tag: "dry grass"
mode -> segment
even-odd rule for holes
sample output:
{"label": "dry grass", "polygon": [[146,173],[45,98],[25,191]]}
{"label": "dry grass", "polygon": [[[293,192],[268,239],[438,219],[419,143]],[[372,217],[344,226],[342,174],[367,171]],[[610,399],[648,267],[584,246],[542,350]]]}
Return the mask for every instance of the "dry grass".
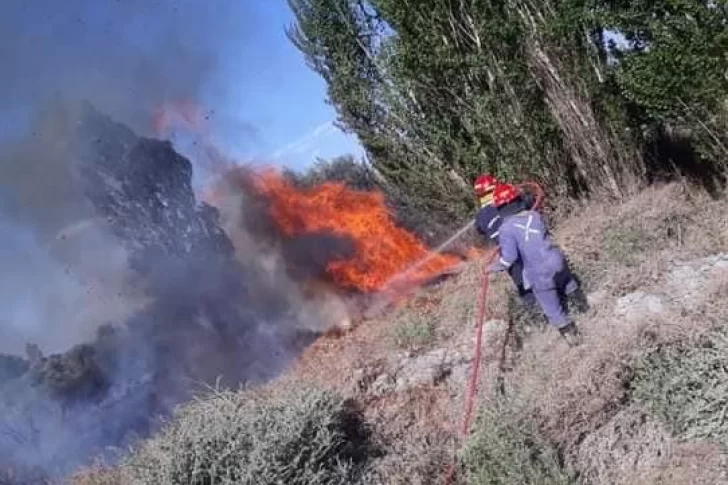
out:
{"label": "dry grass", "polygon": [[402,312],[401,316],[393,321],[390,333],[390,337],[397,347],[413,351],[422,349],[433,343],[435,339],[435,334],[436,322],[431,314],[425,313]]}
{"label": "dry grass", "polygon": [[367,483],[386,485],[442,485],[448,467],[453,459],[456,411],[452,406],[451,396],[446,388],[440,387],[417,388],[405,393],[397,393],[372,399],[365,400],[365,416],[375,433],[384,444],[386,453],[375,465]]}
{"label": "dry grass", "polygon": [[[664,416],[643,402],[634,404],[633,389],[637,364],[651,346],[679,341],[687,335],[706,334],[715,323],[728,318],[728,306],[709,297],[689,313],[669,306],[666,314],[629,320],[615,316],[612,309],[616,298],[639,289],[659,295],[666,285],[665,274],[673,261],[688,260],[728,249],[728,221],[723,217],[725,202],[699,197],[689,201],[676,185],[646,191],[622,206],[595,206],[583,209],[582,216],[564,222],[557,228],[558,239],[568,253],[577,272],[585,279],[590,290],[600,292],[602,297],[589,314],[578,319],[585,337],[585,345],[571,350],[549,329],[526,340],[514,370],[507,377],[509,394],[524,402],[538,428],[548,440],[558,445],[566,462],[580,471],[580,483],[597,484],[636,483],[646,477],[672,477],[670,483],[695,483],[677,481],[679,465],[669,451],[677,448],[676,440]],[[704,361],[699,365],[683,362],[691,371],[667,364],[659,368],[643,367],[645,376],[654,374],[650,390],[663,389],[662,397],[670,393],[658,375],[667,376],[679,370],[683,379],[690,371],[700,375],[709,364]],[[672,382],[684,398],[689,400],[688,381]],[[662,400],[672,412],[684,413],[689,408]],[[717,468],[706,466],[696,478],[717,475]],[[707,395],[712,406],[720,406],[722,400]],[[714,447],[712,458],[705,463],[719,463]],[[714,290],[721,287],[713,281],[709,286]],[[719,412],[711,421],[723,419]]]}
{"label": "dry grass", "polygon": [[[725,204],[699,195],[688,199],[681,186],[648,189],[634,199],[620,205],[599,204],[581,209],[580,215],[561,222],[556,229],[557,239],[567,252],[577,274],[585,281],[587,290],[602,295],[589,314],[578,317],[586,342],[581,348],[570,350],[552,329],[542,324],[542,316],[517,310],[507,277],[496,277],[489,297],[489,315],[508,319],[514,324],[515,344],[508,347],[511,370],[505,375],[507,397],[520,403],[545,447],[553,443],[566,464],[579,471],[579,482],[592,484],[633,483],[652,479],[678,485],[686,469],[676,457],[679,452],[691,457],[659,416],[649,410],[645,403],[635,403],[632,392],[636,363],[649,345],[679,340],[687,334],[700,334],[728,315],[728,306],[711,297],[689,313],[672,311],[663,316],[626,320],[613,315],[614,299],[638,289],[658,294],[665,288],[665,275],[673,261],[688,260],[728,250],[728,221],[723,216]],[[469,269],[457,278],[412,300],[400,313],[398,319],[429,319],[436,337],[428,337],[427,346],[459,347],[472,350],[472,333],[481,273],[477,267]],[[481,386],[481,400],[494,395],[499,342],[506,328],[501,326],[487,340]],[[696,480],[718,475],[716,448],[708,447],[712,453]],[[450,396],[454,423],[462,410],[461,391]],[[382,344],[374,338],[360,351],[367,356],[376,355]],[[517,439],[508,453],[518,454]],[[387,418],[398,423],[402,419],[395,413]],[[377,360],[386,367],[386,355]],[[499,483],[519,483],[505,479]],[[715,281],[709,287],[721,288]]]}
{"label": "dry grass", "polygon": [[80,470],[71,477],[71,481],[72,485],[125,485],[123,481],[121,469],[116,467],[109,467],[102,464],[98,464]]}
{"label": "dry grass", "polygon": [[[619,205],[597,204],[581,208],[555,228],[557,238],[589,292],[599,296],[588,314],[577,317],[586,341],[580,348],[569,348],[552,328],[541,324],[542,317],[517,310],[508,277],[494,277],[489,297],[489,317],[511,321],[516,339],[509,340],[504,399],[497,394],[498,360],[508,325],[494,320],[487,327],[480,387],[481,416],[464,459],[472,483],[497,483],[519,485],[526,483],[576,483],[592,485],[681,485],[727,483],[723,444],[726,436],[724,372],[728,350],[719,330],[728,321],[728,275],[711,275],[696,291],[701,295],[688,310],[669,297],[682,290],[669,278],[673,263],[728,251],[728,218],[724,217],[726,204],[673,185],[645,190],[635,198]],[[363,483],[384,484],[439,484],[456,448],[456,431],[463,409],[461,381],[372,395],[360,382],[386,373],[406,356],[442,346],[466,354],[472,353],[475,317],[481,274],[479,265],[473,265],[456,277],[420,292],[393,313],[362,323],[340,337],[321,337],[305,353],[292,371],[273,386],[285,389],[308,382],[329,387],[356,400],[383,454],[372,462]],[[614,313],[616,299],[637,289],[659,296],[665,302],[666,313],[627,319]],[[106,472],[109,481],[77,482],[82,485],[116,485],[113,472]]]}

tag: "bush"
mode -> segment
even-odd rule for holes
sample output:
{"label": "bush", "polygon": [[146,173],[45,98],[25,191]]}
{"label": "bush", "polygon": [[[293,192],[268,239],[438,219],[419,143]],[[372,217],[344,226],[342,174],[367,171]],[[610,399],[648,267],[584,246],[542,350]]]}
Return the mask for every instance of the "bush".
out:
{"label": "bush", "polygon": [[435,338],[435,324],[434,317],[428,314],[415,312],[411,314],[404,312],[403,317],[390,328],[395,345],[402,348],[411,349],[422,348],[433,342]]}
{"label": "bush", "polygon": [[303,388],[284,394],[267,394],[260,392],[219,392],[210,398],[197,401],[180,408],[173,421],[161,433],[138,449],[122,466],[126,483],[144,485],[173,484],[205,485],[212,484],[349,484],[358,482],[369,458],[373,456],[372,449],[368,444],[368,434],[357,413],[347,401],[332,392]]}
{"label": "bush", "polygon": [[561,466],[556,448],[550,443],[540,436],[531,420],[509,407],[512,403],[489,403],[488,408],[484,406],[470,440],[465,449],[463,457],[464,466],[467,476],[467,483],[474,485],[519,485],[528,484],[551,485],[571,483],[571,477]]}
{"label": "bush", "polygon": [[84,401],[102,396],[107,389],[109,384],[108,379],[98,363],[98,356],[95,348],[87,344],[82,344],[74,347],[65,353],[53,355],[42,359],[31,367],[30,372],[34,382],[42,387],[54,398],[65,402]]}
{"label": "bush", "polygon": [[632,214],[612,226],[604,235],[602,251],[604,256],[611,261],[620,263],[627,267],[636,267],[643,261],[651,259],[655,252],[668,248],[682,245],[685,229],[692,222],[689,215],[682,212],[688,209],[680,208],[670,210],[665,214],[649,217],[637,214]]}
{"label": "bush", "polygon": [[725,413],[728,408],[728,332],[726,328],[721,328],[690,340],[686,340],[657,345],[637,359],[632,387],[634,398],[665,423],[673,433],[683,438],[704,438],[722,440],[728,439],[728,420]]}

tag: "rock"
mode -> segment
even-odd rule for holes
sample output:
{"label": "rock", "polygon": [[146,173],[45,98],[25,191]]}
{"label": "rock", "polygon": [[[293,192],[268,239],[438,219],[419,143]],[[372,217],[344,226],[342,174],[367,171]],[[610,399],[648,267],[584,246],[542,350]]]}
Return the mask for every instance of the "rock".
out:
{"label": "rock", "polygon": [[401,362],[396,374],[395,383],[395,390],[399,392],[423,385],[429,385],[436,384],[450,377],[455,373],[459,379],[465,374],[469,359],[447,349],[439,348],[422,355],[406,359]]}
{"label": "rock", "polygon": [[390,392],[394,389],[396,381],[393,377],[388,374],[382,374],[376,378],[369,387],[369,392],[376,396],[385,394]]}
{"label": "rock", "polygon": [[723,253],[691,261],[673,263],[666,276],[665,281],[661,289],[664,296],[660,296],[639,291],[624,296],[617,301],[615,309],[615,315],[631,320],[636,320],[653,315],[661,314],[667,312],[666,303],[671,303],[674,308],[680,310],[695,310],[704,302],[706,295],[710,295],[710,279],[720,272],[728,271],[728,254]]}
{"label": "rock", "polygon": [[694,310],[703,303],[709,284],[709,279],[719,272],[728,271],[728,255],[723,253],[687,262],[675,263],[668,273],[665,290],[675,305],[681,309]]}
{"label": "rock", "polygon": [[602,303],[606,300],[608,296],[608,292],[605,290],[598,290],[587,295],[587,300],[589,305],[598,305]]}
{"label": "rock", "polygon": [[661,314],[665,311],[665,306],[662,300],[659,296],[645,293],[646,292],[638,291],[626,295],[617,300],[615,311],[615,315],[619,317],[625,318],[630,321],[638,320],[649,316]]}
{"label": "rock", "polygon": [[454,365],[452,368],[449,378],[450,381],[456,383],[461,384],[466,382],[470,376],[472,360],[470,360]]}

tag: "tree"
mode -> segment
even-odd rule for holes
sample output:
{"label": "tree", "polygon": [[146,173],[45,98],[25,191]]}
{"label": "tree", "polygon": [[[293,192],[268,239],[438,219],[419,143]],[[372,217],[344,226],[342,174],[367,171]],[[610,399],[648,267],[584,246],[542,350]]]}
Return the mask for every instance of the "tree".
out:
{"label": "tree", "polygon": [[698,151],[705,161],[725,160],[728,153],[728,138],[725,134],[728,120],[725,105],[728,88],[728,3],[724,0],[713,1],[697,0],[671,0],[660,2],[637,0],[612,2],[596,1],[594,7],[595,17],[607,28],[620,32],[625,37],[626,47],[611,41],[609,49],[617,61],[614,70],[616,80],[622,95],[645,112],[645,121],[653,130],[666,127],[673,132],[680,132],[694,141]]}
{"label": "tree", "polygon": [[[643,133],[679,129],[695,142],[703,158],[715,160],[728,154],[725,100],[728,66],[726,1],[676,0],[657,2],[650,0],[506,0],[289,0],[298,19],[292,37],[311,65],[328,82],[330,102],[336,106],[341,125],[358,135],[373,167],[407,204],[442,221],[457,222],[467,217],[473,206],[469,184],[479,172],[490,172],[511,180],[537,179],[548,186],[552,194],[581,197],[601,193],[620,196],[648,181],[654,162],[649,167],[642,153],[650,153],[652,140]],[[630,48],[621,50],[608,40],[610,30],[624,33]]]}

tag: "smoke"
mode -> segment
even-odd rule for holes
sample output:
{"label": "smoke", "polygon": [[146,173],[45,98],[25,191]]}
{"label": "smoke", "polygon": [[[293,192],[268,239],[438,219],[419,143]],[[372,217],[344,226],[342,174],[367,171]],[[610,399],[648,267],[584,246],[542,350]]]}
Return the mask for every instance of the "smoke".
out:
{"label": "smoke", "polygon": [[[34,342],[47,352],[63,352],[79,342],[90,340],[99,326],[105,323],[124,321],[134,310],[137,302],[126,294],[124,276],[126,272],[125,255],[121,248],[113,246],[104,234],[93,230],[74,241],[63,259],[54,259],[53,251],[61,252],[65,248],[51,248],[40,243],[38,237],[25,227],[0,219],[0,238],[3,242],[3,249],[0,253],[0,264],[3,268],[3,275],[0,279],[0,354],[22,354],[26,342]],[[76,261],[71,260],[82,253],[85,257]],[[70,241],[59,240],[59,246]],[[103,255],[93,253],[103,251]]]}
{"label": "smoke", "polygon": [[330,256],[351,250],[342,241],[319,236],[306,240],[284,242],[272,229],[263,206],[245,187],[235,187],[219,212],[196,199],[195,177],[198,183],[230,161],[208,144],[197,153],[194,166],[167,142],[151,139],[158,108],[184,101],[205,108],[205,137],[223,130],[254,139],[259,133],[243,119],[225,113],[225,81],[255,26],[249,1],[70,0],[62,2],[10,0],[0,3],[0,210],[0,425],[0,482],[5,468],[36,469],[45,476],[63,476],[112,448],[123,448],[152,432],[174,407],[215,382],[232,387],[265,381],[277,376],[306,345],[333,324],[347,323],[348,309],[345,301],[314,281]]}
{"label": "smoke", "polygon": [[[42,134],[7,149],[0,230],[7,240],[0,252],[2,297],[2,353],[28,354],[28,370],[17,374],[18,362],[0,354],[0,420],[0,471],[5,463],[38,468],[49,475],[63,475],[111,446],[124,446],[156,429],[156,416],[166,416],[175,405],[190,398],[205,383],[234,387],[275,378],[319,333],[347,319],[347,305],[324,288],[301,282],[316,275],[291,272],[291,264],[305,264],[324,248],[315,242],[284,242],[274,230],[261,199],[244,184],[235,186],[219,211],[196,200],[192,184],[193,166],[167,142],[142,137],[95,110],[90,104],[59,103],[34,122]],[[329,252],[343,250],[331,242]],[[325,254],[319,254],[318,264],[325,264]],[[23,160],[25,171],[12,164]]]}
{"label": "smoke", "polygon": [[[4,72],[0,79],[0,109],[14,112],[31,111],[57,97],[67,100],[87,99],[102,110],[141,134],[149,134],[151,115],[155,107],[167,99],[189,99],[205,101],[207,105],[219,105],[229,94],[226,90],[228,72],[239,64],[242,47],[249,43],[255,24],[249,3],[232,0],[205,2],[190,0],[72,0],[61,2],[49,2],[42,0],[6,0],[0,3],[0,58]],[[238,124],[240,136],[254,134],[255,129],[242,120],[227,118],[224,122]]]}
{"label": "smoke", "polygon": [[[262,213],[243,199],[221,215],[194,198],[192,164],[165,142],[137,136],[152,134],[155,110],[171,100],[192,99],[206,106],[219,106],[226,95],[223,81],[235,56],[255,25],[249,14],[250,3],[237,1],[71,0],[60,2],[9,0],[0,3],[0,131],[6,135],[0,139],[0,299],[0,467],[38,468],[46,475],[64,475],[112,446],[122,447],[151,432],[174,406],[220,377],[223,385],[233,386],[264,381],[277,375],[330,322],[346,318],[346,306],[328,293],[292,280],[284,250],[259,232]],[[211,131],[223,127],[254,139],[256,128],[217,109]]]}
{"label": "smoke", "polygon": [[[94,140],[101,137],[92,128],[81,134],[77,128],[78,114],[68,110],[69,103],[86,100],[140,134],[151,134],[154,111],[169,100],[192,99],[216,107],[227,97],[226,81],[230,67],[238,64],[241,47],[248,43],[255,25],[249,4],[233,0],[202,2],[187,0],[71,0],[60,2],[9,0],[0,3],[0,109],[0,233],[6,243],[0,250],[4,271],[0,284],[4,289],[0,311],[0,352],[21,354],[24,340],[35,341],[47,352],[63,351],[93,335],[93,331],[103,322],[118,323],[145,300],[133,291],[134,275],[128,272],[126,251],[95,212],[85,195],[78,162],[95,151]],[[240,136],[256,137],[256,128],[219,110],[214,119],[217,126],[234,127]]]}
{"label": "smoke", "polygon": [[0,251],[0,263],[5,269],[0,278],[0,353],[23,355],[25,342],[34,342],[47,352],[61,352],[92,337],[99,326],[106,323],[120,323],[144,302],[144,297],[133,290],[133,274],[128,271],[127,252],[118,240],[111,235],[103,219],[98,217],[85,195],[79,172],[79,161],[87,143],[76,133],[70,119],[57,111],[39,113],[32,135],[0,146],[0,236],[3,241]]}

